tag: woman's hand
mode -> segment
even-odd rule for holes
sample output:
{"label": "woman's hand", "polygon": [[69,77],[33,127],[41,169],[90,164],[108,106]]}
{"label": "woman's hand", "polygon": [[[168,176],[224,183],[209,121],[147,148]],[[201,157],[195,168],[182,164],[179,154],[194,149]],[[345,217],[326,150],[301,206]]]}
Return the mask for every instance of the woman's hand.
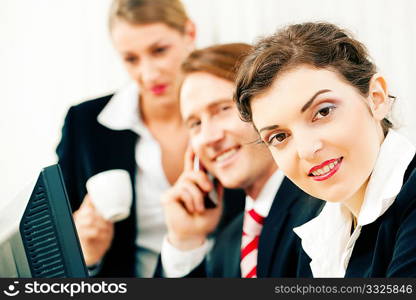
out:
{"label": "woman's hand", "polygon": [[105,219],[100,215],[94,206],[88,194],[86,195],[83,202],[78,210],[73,213],[74,220],[84,257],[87,266],[93,265],[99,262],[103,257],[111,245],[114,233],[114,225],[112,222]]}

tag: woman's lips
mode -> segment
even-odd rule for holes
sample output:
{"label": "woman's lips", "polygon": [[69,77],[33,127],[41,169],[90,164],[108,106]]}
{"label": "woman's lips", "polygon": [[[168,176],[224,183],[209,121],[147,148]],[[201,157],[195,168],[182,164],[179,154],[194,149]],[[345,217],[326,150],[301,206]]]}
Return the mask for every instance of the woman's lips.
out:
{"label": "woman's lips", "polygon": [[343,157],[326,161],[320,165],[312,168],[309,172],[308,176],[312,177],[313,180],[318,181],[322,181],[327,179],[333,176],[339,169],[343,159]]}
{"label": "woman's lips", "polygon": [[158,84],[160,85],[155,85],[151,87],[151,89],[152,93],[156,95],[160,95],[164,93],[166,91],[167,87],[167,85],[165,84]]}

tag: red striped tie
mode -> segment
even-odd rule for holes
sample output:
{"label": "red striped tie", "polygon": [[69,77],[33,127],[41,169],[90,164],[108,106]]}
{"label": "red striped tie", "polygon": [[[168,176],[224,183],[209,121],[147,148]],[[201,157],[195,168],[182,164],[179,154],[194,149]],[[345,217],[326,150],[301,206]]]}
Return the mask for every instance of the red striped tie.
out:
{"label": "red striped tie", "polygon": [[261,216],[252,209],[245,212],[243,227],[243,232],[241,250],[241,260],[240,264],[242,277],[245,278],[257,278],[257,258],[259,237],[261,232],[264,221],[264,217]]}

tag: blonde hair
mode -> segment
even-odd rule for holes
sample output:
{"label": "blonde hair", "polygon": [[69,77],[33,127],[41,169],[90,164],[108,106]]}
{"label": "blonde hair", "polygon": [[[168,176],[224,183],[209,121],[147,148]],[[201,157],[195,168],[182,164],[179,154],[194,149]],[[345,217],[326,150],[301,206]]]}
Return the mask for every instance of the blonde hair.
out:
{"label": "blonde hair", "polygon": [[114,0],[110,8],[109,21],[109,26],[110,32],[116,19],[121,19],[129,23],[136,25],[155,23],[160,22],[182,33],[185,33],[185,26],[188,19],[184,6],[180,0]]}

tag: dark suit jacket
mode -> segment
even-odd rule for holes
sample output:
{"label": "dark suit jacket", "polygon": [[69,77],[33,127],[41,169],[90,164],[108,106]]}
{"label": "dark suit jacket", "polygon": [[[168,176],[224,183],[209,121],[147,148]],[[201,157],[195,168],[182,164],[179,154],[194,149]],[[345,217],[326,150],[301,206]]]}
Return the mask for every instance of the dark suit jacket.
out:
{"label": "dark suit jacket", "polygon": [[[408,167],[404,177],[404,183],[400,192],[393,203],[382,216],[372,223],[362,227],[360,235],[355,244],[346,272],[345,277],[416,277],[416,155]],[[307,270],[311,261],[307,254],[302,250],[300,266],[304,276],[308,276]]]}
{"label": "dark suit jacket", "polygon": [[[293,231],[292,229],[305,223],[317,215],[324,203],[306,194],[294,185],[289,179],[285,178],[282,183],[275,197],[269,213],[264,223],[259,242],[258,251],[257,277],[298,277],[298,262],[301,249],[300,240]],[[203,262],[187,276],[190,277],[214,277],[237,278],[241,277],[240,262],[242,229],[243,225],[243,213],[240,213],[217,237],[214,247]]]}
{"label": "dark suit jacket", "polygon": [[[113,96],[109,95],[98,99],[87,101],[69,109],[62,131],[62,137],[56,151],[63,174],[69,198],[73,211],[77,210],[82,202],[87,192],[85,185],[87,180],[94,175],[107,170],[116,169],[124,169],[130,174],[133,191],[133,202],[130,215],[126,220],[115,223],[114,239],[110,248],[104,257],[101,269],[97,276],[102,277],[130,277],[135,275],[135,239],[137,234],[135,177],[136,173],[135,146],[139,137],[133,132],[129,130],[112,130],[98,123],[96,118]],[[233,201],[233,205],[224,204],[224,214],[220,224],[225,225],[235,215],[243,210],[243,202]]]}

